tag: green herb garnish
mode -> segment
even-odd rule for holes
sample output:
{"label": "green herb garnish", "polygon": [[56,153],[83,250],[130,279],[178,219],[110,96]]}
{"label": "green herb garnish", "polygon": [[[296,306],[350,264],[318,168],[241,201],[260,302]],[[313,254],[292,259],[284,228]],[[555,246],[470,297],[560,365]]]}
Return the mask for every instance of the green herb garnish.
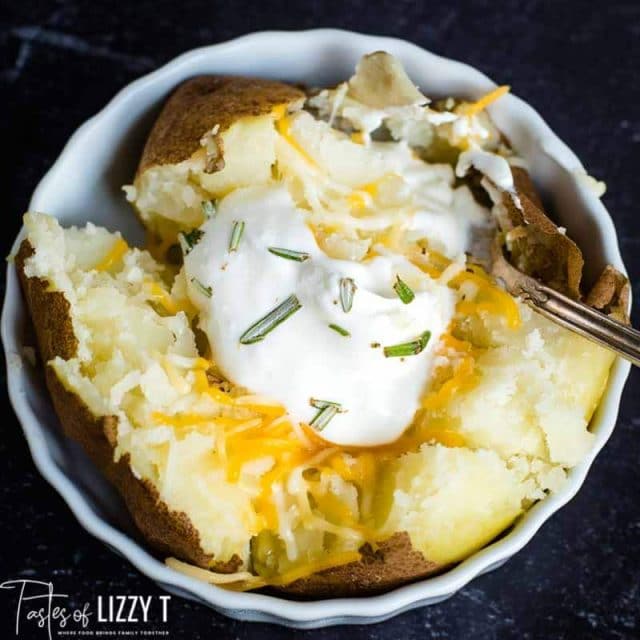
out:
{"label": "green herb garnish", "polygon": [[229,252],[233,252],[237,250],[239,244],[246,224],[242,221],[235,221],[233,227],[229,244]]}
{"label": "green herb garnish", "polygon": [[339,412],[339,408],[334,404],[328,404],[320,409],[309,424],[318,432],[322,431],[335,416]]}
{"label": "green herb garnish", "polygon": [[201,201],[201,205],[205,218],[209,219],[215,216],[216,212],[216,208],[215,204],[213,200],[206,201]]}
{"label": "green herb garnish", "polygon": [[327,326],[332,329],[338,333],[343,336],[348,337],[351,335],[349,331],[338,325],[334,324],[330,324]]}
{"label": "green herb garnish", "polygon": [[195,278],[191,278],[192,283],[200,292],[207,297],[212,298],[212,286],[205,286],[202,282]]}
{"label": "green herb garnish", "polygon": [[405,343],[384,347],[384,357],[401,357],[413,355],[416,355],[422,352],[427,345],[431,336],[431,331],[424,331],[418,339]]}
{"label": "green herb garnish", "polygon": [[241,344],[252,344],[263,340],[265,336],[292,315],[299,310],[302,306],[295,294],[293,294],[265,316],[252,325],[248,330],[243,333],[239,340]]}
{"label": "green herb garnish", "polygon": [[203,236],[204,232],[197,228],[187,232],[179,232],[178,236],[181,247],[184,255],[186,255],[196,246]]}
{"label": "green herb garnish", "polygon": [[323,409],[329,406],[333,406],[337,408],[339,412],[342,410],[341,404],[336,402],[318,399],[314,398],[310,398],[309,403],[312,407],[319,409]]}
{"label": "green herb garnish", "polygon": [[283,258],[299,262],[303,262],[310,258],[310,254],[305,252],[301,252],[284,248],[273,247],[269,247],[268,250],[271,253],[282,258]]}
{"label": "green herb garnish", "polygon": [[345,313],[347,313],[352,309],[354,295],[357,288],[353,279],[345,277],[340,279],[340,300],[342,308]]}
{"label": "green herb garnish", "polygon": [[401,301],[405,304],[408,304],[414,300],[415,295],[412,289],[397,275],[396,277],[396,281],[393,287]]}

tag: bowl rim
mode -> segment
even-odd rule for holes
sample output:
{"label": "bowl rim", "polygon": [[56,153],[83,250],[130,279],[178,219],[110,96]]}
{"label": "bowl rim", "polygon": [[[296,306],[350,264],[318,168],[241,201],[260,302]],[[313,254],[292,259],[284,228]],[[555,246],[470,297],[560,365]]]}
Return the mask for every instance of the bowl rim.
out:
{"label": "bowl rim", "polygon": [[[616,423],[622,390],[630,369],[630,364],[617,359],[610,374],[607,388],[593,419],[597,424],[593,447],[584,460],[572,470],[564,488],[533,506],[508,533],[446,572],[392,590],[381,595],[309,601],[297,601],[278,596],[249,592],[237,593],[198,581],[169,568],[134,540],[96,515],[83,494],[58,466],[42,435],[42,427],[29,404],[21,368],[15,366],[16,355],[21,353],[16,331],[20,307],[24,305],[13,264],[7,264],[6,288],[1,321],[1,332],[6,361],[8,390],[11,403],[24,431],[34,463],[42,475],[58,492],[82,526],[91,534],[120,553],[141,572],[172,592],[196,599],[231,617],[246,620],[259,620],[303,628],[324,626],[333,624],[377,622],[412,608],[441,600],[453,594],[477,576],[496,567],[524,547],[549,517],[572,498],[580,488],[593,461],[610,436]],[[75,148],[106,116],[162,77],[223,51],[246,55],[243,50],[268,47],[270,41],[285,39],[293,46],[311,47],[313,42],[357,39],[372,50],[389,49],[410,56],[453,65],[489,89],[496,86],[488,77],[473,67],[435,54],[405,40],[334,29],[314,29],[301,31],[259,31],[217,44],[197,48],[186,52],[122,88],[105,107],[79,127],[67,142],[59,156],[35,189],[29,207],[40,201],[56,177],[63,159],[73,154]],[[553,132],[537,112],[517,97],[507,96],[526,122],[548,146],[548,154],[569,172],[584,171],[579,159]],[[586,203],[585,208],[602,233],[602,248],[609,261],[624,272],[613,222],[602,203],[585,185],[579,183],[575,186]],[[23,236],[22,229],[12,247],[15,252]]]}

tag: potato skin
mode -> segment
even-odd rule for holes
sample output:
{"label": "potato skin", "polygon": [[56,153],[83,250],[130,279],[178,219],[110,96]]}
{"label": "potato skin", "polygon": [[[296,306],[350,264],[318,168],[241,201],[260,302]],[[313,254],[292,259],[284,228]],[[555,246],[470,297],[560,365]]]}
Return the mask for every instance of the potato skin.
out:
{"label": "potato skin", "polygon": [[369,544],[360,549],[362,557],[360,561],[328,569],[296,581],[277,590],[294,596],[323,598],[373,595],[425,577],[443,569],[442,565],[426,560],[422,554],[412,548],[409,536],[406,532],[401,532],[378,544],[375,551]]}
{"label": "potato skin", "polygon": [[520,202],[520,207],[516,206],[513,198],[507,192],[503,196],[503,204],[508,214],[510,228],[502,230],[511,233],[511,246],[519,256],[516,260],[516,267],[554,289],[576,300],[584,299],[585,303],[614,317],[623,322],[629,322],[629,283],[627,277],[607,264],[587,294],[583,297],[583,277],[584,258],[580,248],[565,233],[561,232],[545,211],[539,194],[527,170],[513,165],[511,171]]}
{"label": "potato skin", "polygon": [[[114,461],[118,422],[117,416],[95,416],[80,397],[65,387],[52,367],[47,364],[45,368],[46,383],[65,435],[78,442],[92,461],[120,493],[136,525],[149,544],[162,556],[174,556],[198,566],[221,572],[233,572],[239,569],[241,560],[236,557],[219,564],[200,547],[200,535],[185,513],[171,510],[159,497],[157,489],[148,481],[137,478],[130,469],[128,456],[123,456],[118,462]],[[441,568],[437,564],[426,560],[420,553],[412,549],[408,534],[398,533],[377,546],[375,551],[368,545],[362,548],[362,560],[322,571],[277,589],[282,592],[301,597],[329,597],[363,595],[382,591],[430,574]],[[42,361],[46,363],[58,356],[64,359],[74,358],[79,343],[73,332],[69,304],[62,292],[50,290],[46,280],[25,276],[24,263],[34,252],[29,242],[24,240],[16,257],[15,264],[35,329]]]}
{"label": "potato skin", "polygon": [[188,159],[199,149],[201,137],[218,125],[218,136],[241,118],[269,113],[276,106],[305,98],[305,93],[299,89],[286,84],[266,79],[211,75],[194,77],[182,83],[169,97],[156,121],[146,142],[138,168],[136,178],[152,166],[178,163]]}

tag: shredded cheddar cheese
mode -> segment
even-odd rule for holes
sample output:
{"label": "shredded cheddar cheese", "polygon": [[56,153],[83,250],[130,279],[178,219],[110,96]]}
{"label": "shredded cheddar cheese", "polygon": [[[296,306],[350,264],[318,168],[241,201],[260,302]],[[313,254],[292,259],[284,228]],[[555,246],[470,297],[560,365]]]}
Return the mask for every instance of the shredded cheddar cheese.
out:
{"label": "shredded cheddar cheese", "polygon": [[351,207],[357,210],[363,209],[370,205],[372,200],[377,194],[380,181],[370,182],[359,187],[347,196],[347,201]]}
{"label": "shredded cheddar cheese", "polygon": [[155,282],[150,282],[145,284],[145,288],[149,296],[153,301],[158,303],[166,312],[172,315],[176,314],[181,310],[177,303],[171,296],[162,286]]}
{"label": "shredded cheddar cheese", "polygon": [[507,326],[511,329],[516,329],[522,324],[517,304],[514,298],[495,283],[482,268],[476,265],[470,265],[466,271],[460,273],[452,279],[452,286],[459,286],[462,282],[471,281],[477,286],[479,294],[474,302],[468,302],[463,300],[458,303],[457,310],[461,313],[469,315],[485,312],[499,314],[506,318]]}
{"label": "shredded cheddar cheese", "polygon": [[475,361],[470,355],[461,360],[459,364],[455,367],[454,375],[442,385],[438,391],[429,394],[422,400],[422,407],[431,410],[443,408],[453,397],[457,393],[465,387],[473,384],[473,376],[475,369]]}
{"label": "shredded cheddar cheese", "polygon": [[312,157],[307,152],[298,142],[292,134],[291,131],[291,117],[284,115],[276,120],[275,126],[278,132],[283,138],[309,165],[313,166],[316,164]]}
{"label": "shredded cheddar cheese", "polygon": [[492,103],[510,91],[510,86],[506,85],[502,85],[493,90],[474,102],[460,104],[456,110],[460,114],[466,116],[473,116],[483,110]]}
{"label": "shredded cheddar cheese", "polygon": [[162,362],[165,371],[170,382],[174,387],[177,390],[181,393],[189,393],[190,389],[190,386],[186,380],[178,371],[169,359],[165,357]]}
{"label": "shredded cheddar cheese", "polygon": [[120,261],[129,249],[129,246],[123,238],[119,237],[115,242],[107,254],[93,267],[98,271],[107,271]]}

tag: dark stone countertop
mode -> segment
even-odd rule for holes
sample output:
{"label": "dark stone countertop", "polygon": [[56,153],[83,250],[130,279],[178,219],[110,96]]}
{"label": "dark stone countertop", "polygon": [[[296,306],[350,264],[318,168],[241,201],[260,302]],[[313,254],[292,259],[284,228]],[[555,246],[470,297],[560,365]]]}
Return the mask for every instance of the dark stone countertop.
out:
{"label": "dark stone countertop", "polygon": [[[403,0],[296,3],[286,1],[237,3],[149,0],[127,3],[69,0],[1,0],[0,5],[0,140],[3,144],[2,196],[6,227],[2,240],[6,256],[34,187],[57,156],[71,133],[110,99],[125,84],[188,49],[262,29],[296,29],[331,26],[402,37],[434,51],[473,64],[532,104],[580,157],[590,172],[609,184],[604,200],[617,226],[623,255],[634,283],[640,274],[640,223],[636,203],[640,198],[640,81],[640,4],[634,1],[492,2],[486,0],[434,3]],[[640,374],[634,370],[628,383],[615,434],[596,462],[580,494],[545,525],[529,545],[501,569],[477,579],[447,602],[404,614],[382,625],[330,629],[304,634],[321,638],[345,637],[358,638],[640,638]],[[158,588],[83,530],[60,498],[38,475],[5,394],[0,473],[2,544],[0,580],[22,577],[50,580],[80,603],[99,594],[161,594]],[[280,627],[233,622],[204,607],[174,597],[165,629],[171,638],[285,638],[295,633]],[[12,608],[0,615],[0,637],[12,637]],[[0,593],[2,611],[9,605]]]}

